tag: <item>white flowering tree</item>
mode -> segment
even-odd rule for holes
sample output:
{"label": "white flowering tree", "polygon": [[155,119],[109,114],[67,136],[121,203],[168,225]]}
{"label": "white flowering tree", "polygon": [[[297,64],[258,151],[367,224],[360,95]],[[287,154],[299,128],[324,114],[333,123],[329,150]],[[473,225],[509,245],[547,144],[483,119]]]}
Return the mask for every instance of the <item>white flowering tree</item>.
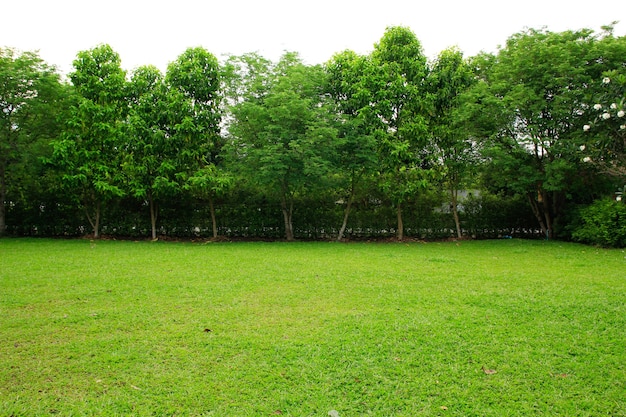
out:
{"label": "white flowering tree", "polygon": [[606,198],[597,200],[579,212],[580,220],[572,232],[572,238],[581,242],[609,247],[626,247],[626,226],[624,205],[616,202],[624,202],[626,175],[626,112],[625,108],[626,94],[626,75],[622,66],[621,73],[615,71],[604,74],[600,84],[599,93],[590,101],[585,113],[589,121],[582,128],[583,132],[584,144],[580,145],[583,162],[596,168],[622,189],[615,194],[615,202]]}
{"label": "white flowering tree", "polygon": [[549,239],[559,236],[568,204],[582,186],[579,170],[578,137],[582,134],[580,117],[588,92],[581,86],[590,85],[605,71],[612,68],[596,57],[608,56],[605,47],[591,30],[556,32],[530,29],[512,36],[496,56],[482,58],[480,74],[482,82],[476,84],[477,103],[474,119],[484,124],[487,138],[483,139],[483,154],[488,160],[488,171],[485,175],[491,185],[525,196],[544,236]]}
{"label": "white flowering tree", "polygon": [[585,113],[589,116],[589,122],[583,126],[584,136],[584,144],[580,146],[583,162],[596,165],[603,173],[620,178],[626,178],[626,74],[612,71],[603,76],[600,91],[595,98],[594,104],[589,106]]}

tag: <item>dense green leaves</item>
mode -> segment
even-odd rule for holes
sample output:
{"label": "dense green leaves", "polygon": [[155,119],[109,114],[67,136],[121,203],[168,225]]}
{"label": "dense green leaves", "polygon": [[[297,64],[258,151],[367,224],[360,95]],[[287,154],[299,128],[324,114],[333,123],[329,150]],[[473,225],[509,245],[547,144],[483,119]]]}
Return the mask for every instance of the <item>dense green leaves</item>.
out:
{"label": "dense green leaves", "polygon": [[607,199],[597,201],[581,210],[579,214],[581,223],[577,224],[572,236],[574,240],[590,244],[606,247],[626,247],[626,204]]}
{"label": "dense green leaves", "polygon": [[497,134],[493,136],[487,153],[500,168],[501,178],[516,192],[526,194],[540,226],[546,236],[553,237],[558,233],[555,225],[564,212],[567,200],[577,191],[576,171],[581,166],[576,144],[582,128],[581,114],[585,108],[585,87],[593,82],[595,73],[601,68],[608,69],[614,65],[604,59],[598,48],[599,40],[590,30],[570,31],[555,33],[543,30],[528,30],[512,36],[495,58],[486,80],[490,86],[484,91],[489,96],[498,98],[498,102],[490,108],[497,109],[494,116],[500,121]]}
{"label": "dense green leaves", "polygon": [[326,89],[333,101],[335,107],[337,136],[334,147],[335,155],[332,160],[336,177],[340,201],[345,205],[343,221],[338,233],[337,240],[342,240],[347,226],[349,217],[354,201],[357,196],[363,197],[367,184],[370,188],[378,167],[378,160],[376,139],[374,134],[377,124],[373,124],[370,104],[374,101],[373,92],[367,88],[367,79],[364,75],[371,71],[371,60],[367,57],[358,55],[352,51],[345,51],[334,56],[326,65],[326,71],[328,75]]}
{"label": "dense green leaves", "polygon": [[[415,34],[406,27],[389,27],[367,56],[343,50],[323,66],[304,64],[296,53],[285,53],[276,63],[255,53],[227,57],[223,63],[203,48],[188,48],[162,72],[151,66],[138,67],[128,78],[118,54],[106,44],[78,53],[68,86],[34,54],[2,50],[0,70],[2,101],[0,144],[1,180],[0,229],[4,229],[4,206],[22,215],[18,229],[40,232],[43,219],[76,217],[70,223],[51,230],[86,230],[76,212],[83,209],[96,237],[105,221],[106,233],[159,234],[201,235],[212,229],[212,234],[281,236],[290,241],[298,236],[344,238],[381,235],[455,237],[537,232],[547,237],[567,237],[574,208],[607,195],[626,180],[624,94],[626,38],[613,36],[610,26],[600,35],[587,29],[557,33],[531,29],[512,35],[497,54],[482,54],[467,58],[455,48],[445,50],[429,63]],[[507,216],[485,207],[506,207]],[[527,213],[534,214],[536,225],[527,225]],[[46,171],[41,161],[53,162]]]}
{"label": "dense green leaves", "polygon": [[202,187],[198,180],[203,177],[204,183],[213,181],[213,159],[218,141],[220,115],[218,111],[219,102],[218,89],[219,83],[217,59],[201,47],[186,50],[175,62],[170,64],[165,78],[155,67],[141,67],[134,72],[130,85],[132,100],[128,122],[128,142],[124,146],[127,151],[123,164],[129,190],[134,196],[147,201],[150,211],[152,238],[157,239],[158,202],[175,197],[188,188]]}
{"label": "dense green leaves", "polygon": [[472,179],[477,171],[477,165],[479,160],[478,147],[471,128],[463,117],[464,111],[463,107],[473,99],[467,93],[476,80],[470,64],[465,60],[461,52],[455,49],[449,49],[441,52],[438,58],[433,65],[427,81],[428,90],[432,98],[433,103],[429,129],[435,146],[440,168],[439,175],[449,195],[450,205],[455,224],[457,238],[462,238],[462,230],[458,210],[459,191],[463,188],[473,187]]}
{"label": "dense green leaves", "polygon": [[261,78],[248,81],[244,84],[256,90],[243,93],[251,99],[235,104],[232,110],[234,121],[228,130],[231,136],[231,162],[236,170],[255,186],[264,190],[268,197],[279,200],[285,224],[285,236],[287,240],[294,240],[293,212],[296,197],[312,192],[322,184],[324,176],[329,172],[329,157],[336,132],[330,122],[331,114],[325,102],[322,88],[325,75],[321,68],[304,65],[295,54],[287,53],[275,64],[260,60],[256,60],[255,67],[268,66],[261,71],[240,75]]}
{"label": "dense green leaves", "polygon": [[36,168],[40,166],[38,158],[47,156],[46,142],[56,138],[60,133],[59,118],[64,111],[67,92],[60,82],[58,73],[44,62],[36,53],[28,52],[21,53],[10,48],[0,49],[0,237],[6,232],[6,204],[9,198],[14,205],[22,199],[27,189],[38,188],[36,178],[41,172]]}
{"label": "dense green leaves", "polygon": [[420,43],[413,32],[404,27],[392,27],[387,29],[380,42],[376,44],[371,56],[372,64],[366,75],[366,85],[373,91],[372,113],[372,123],[378,123],[374,131],[378,144],[380,168],[380,186],[386,195],[396,207],[397,217],[397,236],[400,241],[403,237],[404,231],[402,215],[402,204],[430,183],[433,152],[428,132],[427,120],[431,104],[425,83],[428,72],[427,62]]}
{"label": "dense green leaves", "polygon": [[120,67],[120,56],[107,45],[101,45],[90,50],[79,52],[70,77],[78,95],[67,122],[67,126],[62,139],[54,142],[54,162],[64,173],[63,177],[68,190],[78,190],[79,197],[96,238],[100,233],[100,222],[103,206],[108,201],[124,194],[120,165],[122,154],[121,144],[123,123],[127,114],[125,71]]}
{"label": "dense green leaves", "polygon": [[125,175],[126,187],[131,195],[148,202],[151,220],[152,238],[156,239],[156,223],[158,215],[157,201],[161,198],[174,196],[177,190],[176,173],[176,160],[178,156],[178,150],[173,137],[175,132],[172,128],[178,111],[183,109],[181,97],[177,97],[175,93],[168,91],[160,71],[153,67],[140,67],[132,75],[130,86],[133,98],[128,121],[126,138],[128,142],[124,144],[125,154],[122,164]]}

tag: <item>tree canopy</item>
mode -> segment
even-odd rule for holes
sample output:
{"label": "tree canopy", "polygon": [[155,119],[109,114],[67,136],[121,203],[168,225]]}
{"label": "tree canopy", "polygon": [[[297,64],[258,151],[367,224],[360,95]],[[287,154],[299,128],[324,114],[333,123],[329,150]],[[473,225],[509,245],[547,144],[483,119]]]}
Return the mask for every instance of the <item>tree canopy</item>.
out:
{"label": "tree canopy", "polygon": [[[56,70],[45,63],[35,52],[19,52],[10,48],[0,48],[0,236],[4,235],[6,227],[6,205],[10,200],[14,203],[20,199],[21,190],[33,183],[24,177],[27,176],[29,163],[35,162],[30,157],[37,149],[39,142],[52,140],[61,132],[58,118],[63,109],[67,95]],[[13,192],[9,201],[9,189]],[[31,174],[40,174],[32,171]]]}
{"label": "tree canopy", "polygon": [[286,52],[275,62],[254,52],[220,60],[202,47],[187,48],[162,72],[149,64],[125,73],[119,55],[106,43],[78,53],[67,82],[33,52],[20,53],[9,48],[0,51],[0,233],[27,234],[129,234],[134,235],[229,236],[341,239],[368,236],[450,237],[527,235],[566,239],[590,233],[575,233],[579,209],[623,189],[626,178],[626,118],[625,113],[626,37],[615,37],[610,26],[597,33],[588,29],[553,32],[546,29],[529,29],[513,34],[497,52],[467,57],[454,47],[442,51],[429,61],[416,34],[406,27],[388,27],[368,55],[341,50],[323,65],[308,65],[294,52]]}

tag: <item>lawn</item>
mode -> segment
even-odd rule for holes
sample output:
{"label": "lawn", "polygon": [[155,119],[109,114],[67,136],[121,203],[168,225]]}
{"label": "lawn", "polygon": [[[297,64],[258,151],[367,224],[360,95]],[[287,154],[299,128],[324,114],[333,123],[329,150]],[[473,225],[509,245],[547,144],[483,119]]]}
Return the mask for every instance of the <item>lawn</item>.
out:
{"label": "lawn", "polygon": [[432,243],[217,243],[4,239],[0,241],[0,416],[99,416],[103,415],[206,416],[522,416],[537,415],[588,416],[626,416],[626,253],[558,242],[509,240]]}

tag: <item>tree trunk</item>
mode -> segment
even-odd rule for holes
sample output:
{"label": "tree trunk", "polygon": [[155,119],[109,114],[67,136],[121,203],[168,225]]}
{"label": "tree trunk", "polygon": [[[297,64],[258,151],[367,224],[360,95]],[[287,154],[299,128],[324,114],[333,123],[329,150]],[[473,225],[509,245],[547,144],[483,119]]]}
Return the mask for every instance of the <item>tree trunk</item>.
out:
{"label": "tree trunk", "polygon": [[288,241],[293,241],[294,237],[292,220],[293,208],[293,201],[289,201],[289,205],[286,200],[286,196],[283,195],[281,202],[281,206],[284,218],[286,239]]}
{"label": "tree trunk", "polygon": [[547,192],[541,189],[542,199],[543,214],[545,221],[546,230],[545,235],[546,239],[553,239],[553,224],[551,212],[551,206],[549,201]]}
{"label": "tree trunk", "polygon": [[99,238],[100,236],[100,228],[101,208],[101,204],[99,201],[97,204],[95,216],[94,239],[95,238]]}
{"label": "tree trunk", "polygon": [[398,242],[403,240],[404,232],[403,222],[402,215],[402,210],[401,203],[398,203],[397,208],[397,238]]}
{"label": "tree trunk", "polygon": [[354,198],[355,193],[354,186],[353,186],[351,190],[351,191],[344,214],[343,222],[341,227],[337,238],[337,242],[340,242],[343,238],[343,236],[347,227],[348,218],[350,213]]}
{"label": "tree trunk", "polygon": [[453,217],[455,222],[457,238],[461,239],[462,237],[462,233],[458,211],[458,190],[454,189],[451,189],[451,206]]}
{"label": "tree trunk", "polygon": [[6,197],[7,191],[5,173],[6,175],[6,166],[4,162],[0,166],[0,237],[4,236],[6,232]]}
{"label": "tree trunk", "polygon": [[548,236],[549,232],[544,221],[539,204],[534,198],[532,193],[528,192],[527,195],[532,210],[540,226],[542,232],[544,236]]}
{"label": "tree trunk", "polygon": [[158,208],[151,194],[149,196],[149,205],[151,221],[151,232],[152,240],[156,240],[157,238],[156,229],[156,225],[158,214]]}
{"label": "tree trunk", "polygon": [[94,238],[97,239],[100,237],[100,232],[99,228],[100,224],[101,208],[101,203],[98,199],[94,204],[95,205],[94,210],[94,214],[92,218],[89,213],[87,206],[85,206],[85,213],[87,218],[89,222],[92,227]]}
{"label": "tree trunk", "polygon": [[216,239],[218,236],[218,231],[214,206],[213,196],[211,194],[209,197],[209,205],[212,224],[213,239]]}

